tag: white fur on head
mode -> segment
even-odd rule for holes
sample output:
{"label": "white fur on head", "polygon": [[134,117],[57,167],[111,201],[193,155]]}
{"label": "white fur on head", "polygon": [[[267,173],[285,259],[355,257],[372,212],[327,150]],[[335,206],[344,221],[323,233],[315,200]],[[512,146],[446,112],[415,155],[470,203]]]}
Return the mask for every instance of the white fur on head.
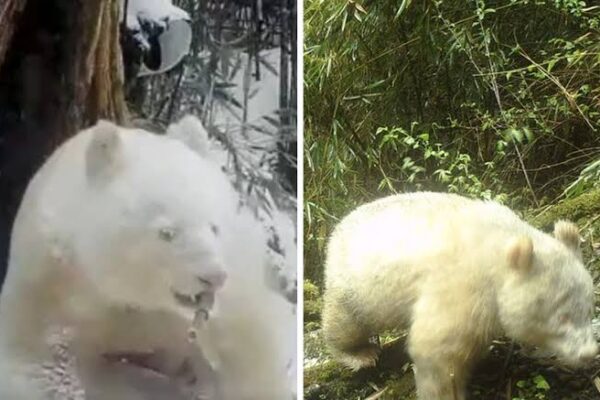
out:
{"label": "white fur on head", "polygon": [[564,220],[560,220],[555,223],[554,230],[554,237],[566,245],[570,249],[577,253],[579,252],[579,247],[581,239],[578,227],[573,223],[569,221]]}
{"label": "white fur on head", "polygon": [[508,261],[510,267],[516,270],[525,272],[529,271],[532,265],[533,257],[533,244],[531,239],[526,236],[521,236],[511,242],[508,248]]}
{"label": "white fur on head", "polygon": [[179,121],[170,125],[167,129],[167,135],[170,137],[181,141],[201,156],[206,156],[209,151],[209,140],[208,133],[198,118],[192,115],[186,115]]}
{"label": "white fur on head", "polygon": [[91,180],[99,180],[110,179],[118,170],[121,164],[122,156],[122,143],[118,133],[119,129],[116,125],[109,121],[101,120],[92,128],[92,138],[86,151],[86,171],[87,177]]}

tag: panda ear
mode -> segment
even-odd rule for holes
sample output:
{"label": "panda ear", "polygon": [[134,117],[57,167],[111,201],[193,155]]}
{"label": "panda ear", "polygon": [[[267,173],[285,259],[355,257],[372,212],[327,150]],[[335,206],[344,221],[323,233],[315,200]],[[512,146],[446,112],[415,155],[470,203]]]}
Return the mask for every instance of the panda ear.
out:
{"label": "panda ear", "polygon": [[570,249],[577,253],[580,251],[580,245],[581,239],[577,225],[569,221],[560,220],[555,223],[554,230],[554,237],[566,245]]}
{"label": "panda ear", "polygon": [[526,236],[515,238],[509,245],[507,255],[509,267],[513,268],[515,270],[525,272],[529,271],[531,269],[533,262],[533,244],[531,239]]}
{"label": "panda ear", "polygon": [[92,129],[92,137],[88,145],[86,153],[86,173],[89,180],[104,180],[109,179],[115,175],[121,166],[122,160],[122,141],[119,135],[119,128],[111,122],[104,120],[100,120]]}
{"label": "panda ear", "polygon": [[207,130],[204,127],[201,121],[196,117],[192,115],[186,115],[177,122],[170,125],[167,129],[167,136],[182,142],[201,156],[206,156],[209,152],[209,148],[210,142]]}

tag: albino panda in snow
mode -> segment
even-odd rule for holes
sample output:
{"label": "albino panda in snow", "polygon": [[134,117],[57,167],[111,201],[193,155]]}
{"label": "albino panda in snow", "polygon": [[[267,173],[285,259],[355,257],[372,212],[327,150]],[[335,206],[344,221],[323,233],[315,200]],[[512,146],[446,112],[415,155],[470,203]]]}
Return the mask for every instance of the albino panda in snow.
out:
{"label": "albino panda in snow", "polygon": [[237,195],[219,167],[177,139],[119,127],[103,120],[64,143],[37,172],[27,189],[13,227],[7,276],[0,297],[0,400],[115,400],[288,399],[283,350],[278,345],[285,305],[262,283],[265,239],[250,216],[240,209]]}
{"label": "albino panda in snow", "polygon": [[464,400],[466,383],[472,366],[486,351],[492,339],[503,334],[519,341],[552,350],[569,364],[580,365],[594,358],[598,351],[591,324],[595,299],[593,280],[582,264],[577,226],[563,220],[556,224],[553,237],[530,226],[507,208],[496,203],[472,200],[456,195],[437,193],[413,193],[388,197],[359,207],[342,220],[330,238],[326,263],[326,290],[324,296],[323,327],[325,339],[333,355],[341,362],[354,369],[371,366],[376,362],[379,349],[369,341],[369,337],[386,329],[405,328],[409,330],[408,351],[414,362],[418,395],[421,400]]}

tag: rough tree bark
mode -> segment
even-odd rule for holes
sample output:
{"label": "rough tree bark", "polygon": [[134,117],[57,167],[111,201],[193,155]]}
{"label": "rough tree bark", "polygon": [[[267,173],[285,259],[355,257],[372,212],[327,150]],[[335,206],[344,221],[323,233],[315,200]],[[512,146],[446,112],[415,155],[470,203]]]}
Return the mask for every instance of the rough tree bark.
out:
{"label": "rough tree bark", "polygon": [[123,124],[127,118],[127,108],[124,100],[122,59],[119,41],[119,18],[122,8],[121,0],[0,0],[0,282],[4,275],[10,229],[24,190],[33,173],[56,147],[79,130],[94,123],[98,118],[107,118]]}
{"label": "rough tree bark", "polygon": [[0,31],[0,65],[1,65],[14,32],[15,25],[13,21],[17,15],[21,13],[27,0],[5,0],[4,6],[0,6],[0,27],[4,27]]}

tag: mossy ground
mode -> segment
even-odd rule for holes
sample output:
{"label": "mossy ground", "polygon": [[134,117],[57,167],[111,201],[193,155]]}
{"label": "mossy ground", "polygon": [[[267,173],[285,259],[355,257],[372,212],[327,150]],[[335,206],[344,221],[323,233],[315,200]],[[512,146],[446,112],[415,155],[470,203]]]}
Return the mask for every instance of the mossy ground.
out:
{"label": "mossy ground", "polygon": [[[328,357],[320,333],[319,315],[322,305],[318,287],[309,283],[305,288],[305,353],[304,396],[305,400],[339,400],[354,399],[377,400],[417,400],[411,363],[405,351],[403,338],[396,339],[386,338],[379,362],[376,367],[356,372],[350,371]],[[600,359],[584,370],[574,371],[553,365],[546,360],[525,356],[517,344],[512,351],[510,342],[505,339],[494,342],[490,355],[477,366],[468,388],[470,400],[583,400],[600,399]],[[553,222],[559,219],[569,219],[577,223],[585,240],[582,246],[584,257],[596,284],[600,283],[600,191],[596,190],[544,209],[526,212],[526,219],[536,226],[546,231],[551,231]]]}

